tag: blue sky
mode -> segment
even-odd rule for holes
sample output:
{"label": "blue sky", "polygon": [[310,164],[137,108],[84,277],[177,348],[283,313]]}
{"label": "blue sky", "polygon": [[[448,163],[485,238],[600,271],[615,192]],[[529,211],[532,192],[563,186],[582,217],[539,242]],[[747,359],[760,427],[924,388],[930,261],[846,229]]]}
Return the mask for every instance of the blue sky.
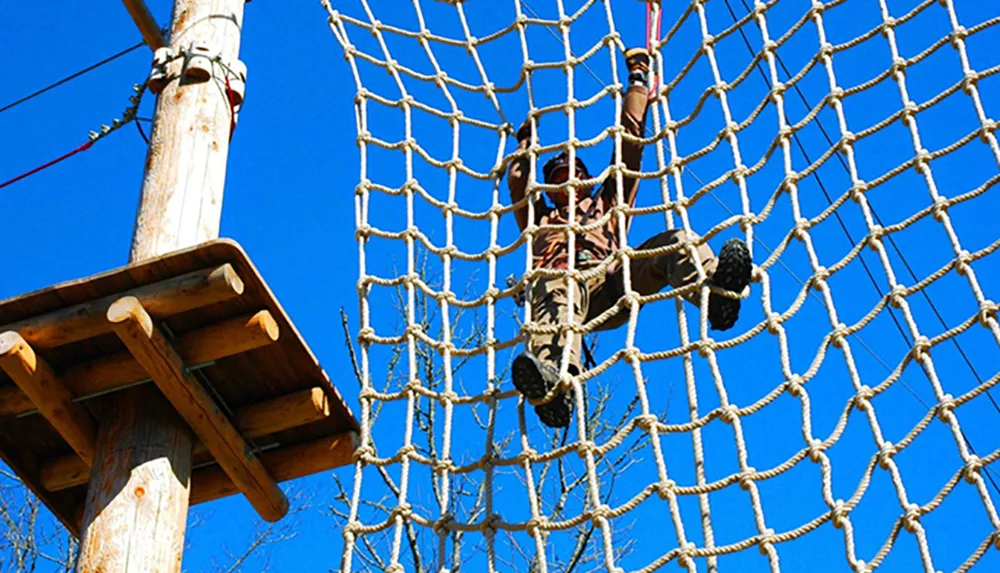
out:
{"label": "blue sky", "polygon": [[[355,412],[361,408],[338,318],[343,306],[358,329],[354,194],[358,176],[353,75],[317,4],[290,7],[260,0],[247,5],[242,55],[249,68],[247,100],[231,149],[222,233],[242,243]],[[0,191],[0,223],[13,241],[0,282],[0,299],[125,264],[146,148],[130,126],[75,158]],[[138,34],[121,5],[69,2],[59,8],[5,2],[0,5],[0,35],[19,56],[0,59],[0,106],[138,41]],[[0,116],[0,181],[73,149],[124,108],[131,87],[148,73],[149,54],[145,48]],[[339,564],[342,539],[333,519],[323,511],[335,493],[329,474],[290,484],[311,496],[311,507],[294,517],[295,537],[271,547],[274,570],[326,571]],[[963,481],[939,508],[923,519],[936,569],[949,572],[959,566],[992,529],[976,490]],[[234,498],[194,509],[185,569],[208,570],[261,525],[244,499]],[[800,402],[787,394],[741,422],[750,465],[761,471],[778,466],[803,447]],[[825,513],[819,467],[806,460],[779,477],[757,483],[768,526],[780,534]],[[717,353],[730,403],[751,405],[783,382],[777,338],[765,332],[736,348]],[[936,420],[896,460],[911,502],[927,503],[962,464],[948,427]],[[667,504],[654,497],[611,525],[637,548],[619,563],[627,570],[641,569],[677,544]],[[890,247],[890,260],[898,281],[909,287],[955,258],[942,225],[927,216],[893,237],[917,281]],[[935,401],[931,384],[915,363],[873,403],[885,438],[898,443]],[[875,387],[901,362],[909,348],[886,310],[849,341],[862,383]],[[878,469],[852,518],[858,557],[868,562],[883,544],[901,510],[887,472]],[[921,334],[932,337],[976,315],[978,306],[966,279],[952,272],[925,289],[948,328],[944,328],[921,293],[907,297]],[[842,352],[831,348],[808,387],[814,436],[827,438],[853,392]],[[830,450],[834,498],[849,499],[876,447],[865,415],[853,410],[843,435]],[[990,148],[977,139],[931,164],[938,192],[949,198],[973,190],[998,173]],[[830,525],[776,548],[785,571],[848,571],[842,534]],[[950,145],[979,127],[971,99],[959,90],[918,116],[923,146],[932,152]],[[682,361],[671,359],[642,365],[651,409],[674,423],[690,420]],[[860,178],[871,182],[915,155],[909,133],[897,122],[855,145]],[[924,179],[910,168],[867,194],[885,226],[902,221],[932,203]],[[821,299],[811,296],[786,324],[792,372],[804,374],[831,326]],[[995,188],[947,211],[964,249],[974,253],[998,240],[994,217],[1000,202]],[[741,541],[756,533],[748,494],[734,484],[709,495],[716,545]],[[924,103],[962,79],[957,51],[946,43],[906,73],[910,98]],[[828,281],[842,323],[854,324],[875,306],[879,296],[857,258]],[[891,65],[887,41],[878,35],[833,57],[838,83],[844,89],[867,82]],[[794,240],[768,271],[772,307],[784,313],[812,272],[804,244]],[[901,109],[896,83],[888,79],[844,101],[849,128],[857,134]],[[878,2],[850,0],[823,13],[829,41],[839,45],[879,25]],[[950,32],[946,10],[935,3],[896,30],[901,56],[914,57]],[[658,302],[641,312],[635,342],[645,353],[675,348],[680,344],[673,302]],[[702,432],[709,482],[739,471],[733,428],[715,419]],[[980,456],[998,449],[997,411],[983,395],[955,412]],[[478,50],[490,80],[500,87],[515,84],[522,61],[518,36],[512,33]],[[728,182],[688,210],[693,229],[702,234],[742,208],[738,187]],[[950,340],[934,348],[931,355],[944,390],[958,397],[976,386],[976,377]],[[678,152],[687,156],[709,143],[722,126],[721,105],[711,96],[678,135]],[[989,330],[976,324],[956,338],[981,380],[998,374],[1000,352]],[[615,508],[656,480],[653,452],[647,444],[615,484],[601,484]],[[795,225],[787,193],[755,229],[754,260],[760,265]],[[501,470],[494,478],[495,511],[508,523],[529,517],[521,470]],[[468,406],[458,406],[451,438],[452,458],[467,464],[481,456],[487,443]],[[462,125],[459,154],[469,168],[485,173],[496,161],[498,140],[494,131]],[[713,79],[703,56],[670,96],[673,118],[687,117]],[[660,438],[670,477],[680,485],[695,484],[690,433],[676,433]],[[738,138],[745,164],[756,164],[777,132],[777,116],[771,104]],[[681,182],[687,197],[734,165],[726,143],[690,165]],[[437,160],[451,158],[452,134],[447,122],[417,113],[413,121],[414,138]],[[853,247],[832,216],[809,231],[820,263],[830,267]],[[696,18],[689,18],[665,49],[665,76],[672,79],[694,54],[702,37]],[[374,239],[367,250],[369,274],[396,277],[406,265],[403,241]],[[471,33],[482,38],[514,19],[513,3],[466,3]],[[402,445],[406,403],[387,403],[373,432],[381,455],[389,455]],[[747,183],[750,211],[761,213],[783,177],[779,151]],[[609,31],[605,11],[599,1],[572,26],[572,49],[581,55]],[[816,28],[809,20],[777,53],[794,75],[817,53]],[[615,389],[604,417],[616,421],[637,390],[629,367],[616,363],[599,381]],[[368,178],[394,188],[406,180],[402,152],[370,149]],[[578,100],[594,96],[612,77],[607,49],[587,60],[592,73],[577,69],[574,88]],[[405,199],[374,193],[369,224],[393,232],[406,227]],[[999,65],[1000,31],[992,27],[966,40],[971,66],[981,71]],[[450,282],[468,300],[489,288],[486,262],[454,262]],[[614,2],[614,25],[628,45],[643,44],[644,8],[640,2]],[[765,83],[755,70],[728,98],[733,118],[741,122],[767,95]],[[435,56],[451,77],[478,86],[483,80],[464,49],[434,45]],[[738,33],[718,43],[719,73],[732,83],[752,58]],[[374,288],[372,324],[380,335],[399,334],[401,322],[390,289]],[[456,201],[471,212],[489,209],[495,186],[463,175],[457,178]],[[386,142],[403,139],[403,113],[369,103],[369,131]],[[612,100],[607,97],[577,114],[577,137],[592,138],[614,121]],[[546,69],[532,79],[536,107],[559,103],[567,98],[564,72]],[[454,242],[465,253],[479,252],[490,246],[489,222],[456,219]],[[464,38],[454,6],[423,1],[424,17],[433,33]],[[904,531],[880,571],[921,570],[915,538]],[[412,465],[410,501],[422,515],[437,518],[427,467]],[[418,42],[389,36],[388,49],[399,62],[425,74],[434,71]],[[771,38],[780,37],[808,8],[804,1],[783,0],[767,13]],[[442,211],[417,198],[415,221],[437,247],[447,241]],[[530,26],[529,50],[535,62],[562,60],[563,46],[546,29]],[[478,394],[486,387],[486,360],[479,355],[454,376],[459,394]],[[492,124],[503,120],[484,96],[451,89],[465,115]],[[721,403],[706,360],[693,358],[700,414]],[[371,2],[377,18],[388,24],[416,30],[416,16],[409,3]],[[413,174],[434,198],[448,200],[448,173],[417,160]],[[800,181],[798,199],[803,217],[814,217],[829,205],[815,177]],[[1000,7],[976,0],[955,0],[959,21],[967,27],[1000,15]],[[831,198],[843,195],[851,181],[835,156],[816,171]],[[734,338],[765,319],[757,282],[738,325],[715,339]],[[360,66],[365,87],[390,100],[401,96],[390,75],[369,65]],[[720,570],[767,571],[767,561],[753,548],[719,560]],[[972,264],[986,297],[994,299],[1000,264],[993,254]],[[697,498],[682,495],[679,506],[689,540],[702,547]],[[826,72],[816,67],[799,84],[811,108],[828,92]],[[859,207],[850,200],[837,210],[855,242],[868,233]],[[405,87],[416,99],[445,110],[448,103],[435,86],[409,79]],[[517,125],[529,106],[523,89],[499,98],[504,117]],[[662,214],[637,217],[628,240],[634,245],[665,227]],[[813,162],[829,148],[814,120],[798,137]],[[724,1],[714,0],[706,5],[709,31],[717,35],[733,23]],[[517,431],[517,405],[509,399],[496,411],[498,440]],[[988,117],[1000,116],[997,75],[977,84]],[[542,119],[542,143],[565,141],[566,121],[558,112]],[[516,336],[514,304],[498,302],[497,339]],[[523,246],[499,261],[496,280],[524,271]],[[481,535],[470,533],[462,553],[470,569],[482,569]],[[602,362],[625,342],[624,330],[601,335],[596,358]],[[348,26],[349,37],[359,49],[383,58],[377,42],[359,27]],[[595,173],[605,165],[612,149],[608,142],[580,153]],[[528,440],[537,451],[549,450],[549,440],[528,411]],[[391,349],[372,350],[372,377],[384,381]],[[640,207],[662,203],[656,180],[647,180],[639,192]],[[507,215],[500,220],[497,244],[510,245],[518,239],[515,224]],[[883,293],[888,280],[873,250],[862,254]],[[808,112],[798,95],[789,91],[784,107],[795,123]],[[483,313],[455,316],[456,337],[482,323]],[[385,493],[374,471],[365,471],[365,499],[378,499]],[[827,107],[817,118],[834,140],[840,135],[835,114]],[[556,3],[534,0],[527,4],[543,18],[557,17]],[[919,3],[914,0],[888,0],[890,13],[899,18]],[[343,12],[367,22],[358,0],[333,2]],[[665,8],[664,31],[675,22],[685,6],[671,1]],[[563,554],[573,537],[554,532],[550,551]],[[169,21],[169,1],[149,3],[160,23]],[[972,571],[994,570],[1000,561],[994,549]],[[754,51],[762,44],[757,27],[743,28]],[[497,536],[497,554],[511,557],[511,539]],[[656,170],[655,147],[645,153],[644,170]],[[734,226],[711,241],[715,247],[740,231]],[[697,339],[697,311],[687,310],[691,335]],[[796,147],[792,155],[796,170],[809,164]],[[349,490],[353,469],[335,472]],[[517,532],[516,543],[533,552],[529,537]],[[516,436],[503,457],[517,455],[520,438]],[[513,356],[510,350],[497,353],[498,369]],[[476,470],[465,485],[475,488],[484,477]],[[580,471],[580,461],[571,453],[567,471]],[[362,515],[370,523],[386,518],[371,510]],[[432,255],[428,269],[439,274],[441,261]],[[374,539],[387,554],[392,540]],[[738,17],[747,13],[740,1],[733,2]],[[572,13],[582,2],[565,2]],[[421,540],[436,548],[431,533]]]}

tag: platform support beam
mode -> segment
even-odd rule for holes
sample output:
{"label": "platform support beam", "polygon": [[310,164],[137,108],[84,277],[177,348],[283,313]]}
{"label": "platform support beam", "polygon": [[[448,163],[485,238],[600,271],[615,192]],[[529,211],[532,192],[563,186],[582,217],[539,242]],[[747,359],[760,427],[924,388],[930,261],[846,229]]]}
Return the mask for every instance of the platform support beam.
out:
{"label": "platform support beam", "polygon": [[257,453],[253,451],[198,380],[188,372],[181,358],[135,297],[124,297],[112,305],[108,311],[108,318],[116,333],[135,358],[151,376],[159,389],[205,445],[228,476],[262,517],[268,521],[277,521],[287,513],[290,503],[273,478],[263,466]]}
{"label": "platform support beam", "polygon": [[[326,419],[330,416],[329,402],[322,388],[315,387],[307,390],[295,392],[236,409],[234,418],[237,430],[246,438],[253,439]],[[43,463],[39,472],[39,479],[42,486],[46,491],[58,491],[88,483],[89,467],[83,463],[78,456],[68,455]],[[204,444],[199,442],[195,445],[194,456],[204,455],[208,451]],[[264,466],[270,468],[267,455],[264,454]],[[285,481],[282,477],[275,475],[279,481]]]}
{"label": "platform support beam", "polygon": [[0,332],[0,366],[37,408],[41,413],[74,450],[81,461],[89,467],[92,463],[96,448],[97,424],[89,412],[81,405],[72,402],[72,395],[65,385],[41,357],[37,356],[35,352],[16,331]]}
{"label": "platform support beam", "polygon": [[[275,343],[280,336],[278,324],[268,310],[262,310],[254,314],[242,316],[206,326],[180,335],[173,345],[189,368],[266,346]],[[62,382],[74,397],[78,398],[107,393],[149,380],[149,375],[128,351],[123,352],[69,367],[62,372]],[[27,414],[36,408],[32,400],[17,387],[0,387],[0,417]]]}
{"label": "platform support beam", "polygon": [[[101,418],[97,457],[92,471],[83,520],[78,573],[180,572],[189,501],[193,439],[186,425],[156,388],[145,385],[110,396]],[[181,76],[183,58],[172,62],[168,75],[175,76],[158,95],[129,261],[134,263],[218,238],[232,122],[230,105],[215,79],[189,80]],[[181,53],[197,45],[229,65],[238,58],[245,0],[174,0],[169,40],[174,53]],[[221,74],[221,66],[212,64],[213,72]]]}
{"label": "platform support beam", "polygon": [[[262,454],[263,463],[279,481],[286,481],[332,470],[353,463],[353,455],[356,448],[357,436],[353,431],[311,441]],[[215,500],[241,492],[218,465],[195,471],[192,482],[191,503],[197,504]]]}
{"label": "platform support beam", "polygon": [[27,320],[1,326],[0,331],[16,331],[35,348],[48,349],[98,336],[111,331],[105,315],[109,306],[120,297],[128,295],[137,297],[151,314],[157,318],[163,318],[238,297],[243,293],[245,285],[229,263],[218,267],[199,270],[164,281],[143,286],[112,296],[71,306]]}

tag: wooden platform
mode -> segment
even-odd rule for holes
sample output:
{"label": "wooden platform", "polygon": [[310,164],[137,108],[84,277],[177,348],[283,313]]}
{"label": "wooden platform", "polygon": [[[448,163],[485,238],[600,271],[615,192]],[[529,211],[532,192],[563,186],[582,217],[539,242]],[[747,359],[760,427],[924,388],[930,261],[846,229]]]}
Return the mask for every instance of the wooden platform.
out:
{"label": "wooden platform", "polygon": [[242,492],[266,520],[280,519],[288,506],[276,483],[351,464],[359,424],[242,248],[231,240],[218,240],[156,259],[0,301],[0,456],[74,535],[78,536],[102,405],[108,394],[141,384],[155,384],[192,428],[196,439],[191,486],[192,505]]}

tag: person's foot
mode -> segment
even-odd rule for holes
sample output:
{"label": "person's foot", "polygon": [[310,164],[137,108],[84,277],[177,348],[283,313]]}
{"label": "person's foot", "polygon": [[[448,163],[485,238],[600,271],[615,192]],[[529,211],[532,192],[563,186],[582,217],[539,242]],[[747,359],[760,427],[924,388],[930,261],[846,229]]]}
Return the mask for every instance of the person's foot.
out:
{"label": "person's foot", "polygon": [[[735,293],[742,293],[750,281],[752,270],[752,262],[748,248],[744,241],[733,238],[726,241],[720,251],[718,265],[711,279],[713,284],[722,289]],[[728,330],[734,326],[738,318],[741,305],[741,301],[712,293],[709,299],[708,317],[713,330]]]}
{"label": "person's foot", "polygon": [[[528,352],[523,352],[514,359],[512,370],[512,380],[516,389],[527,398],[534,400],[542,398],[547,395],[550,390],[558,385],[558,371],[540,362],[535,356]],[[535,411],[541,421],[547,426],[555,428],[566,427],[570,424],[573,406],[572,392],[566,392],[555,396],[552,401],[535,407]]]}
{"label": "person's foot", "polygon": [[630,73],[635,72],[640,72],[644,74],[648,73],[650,61],[649,54],[646,48],[639,47],[630,49],[625,52],[625,56],[627,68]]}

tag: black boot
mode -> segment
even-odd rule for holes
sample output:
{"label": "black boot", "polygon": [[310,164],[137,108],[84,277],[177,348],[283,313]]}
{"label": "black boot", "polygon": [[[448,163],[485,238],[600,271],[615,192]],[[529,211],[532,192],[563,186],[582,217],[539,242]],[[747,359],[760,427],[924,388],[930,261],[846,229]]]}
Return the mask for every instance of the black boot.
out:
{"label": "black boot", "polygon": [[[532,400],[543,398],[550,390],[558,385],[558,372],[550,366],[543,364],[530,352],[525,351],[515,358],[512,369],[512,378],[514,385],[519,392],[527,398]],[[570,423],[573,409],[573,402],[572,391],[556,395],[551,402],[534,407],[535,411],[541,421],[547,426],[555,428],[567,427]]]}
{"label": "black boot", "polygon": [[[732,238],[725,242],[719,254],[719,260],[717,268],[711,279],[712,283],[718,287],[736,293],[741,293],[750,282],[752,270],[752,262],[748,248],[744,241],[736,238]],[[742,302],[738,299],[732,299],[712,293],[709,299],[709,321],[713,330],[727,330],[733,327],[738,318]]]}

